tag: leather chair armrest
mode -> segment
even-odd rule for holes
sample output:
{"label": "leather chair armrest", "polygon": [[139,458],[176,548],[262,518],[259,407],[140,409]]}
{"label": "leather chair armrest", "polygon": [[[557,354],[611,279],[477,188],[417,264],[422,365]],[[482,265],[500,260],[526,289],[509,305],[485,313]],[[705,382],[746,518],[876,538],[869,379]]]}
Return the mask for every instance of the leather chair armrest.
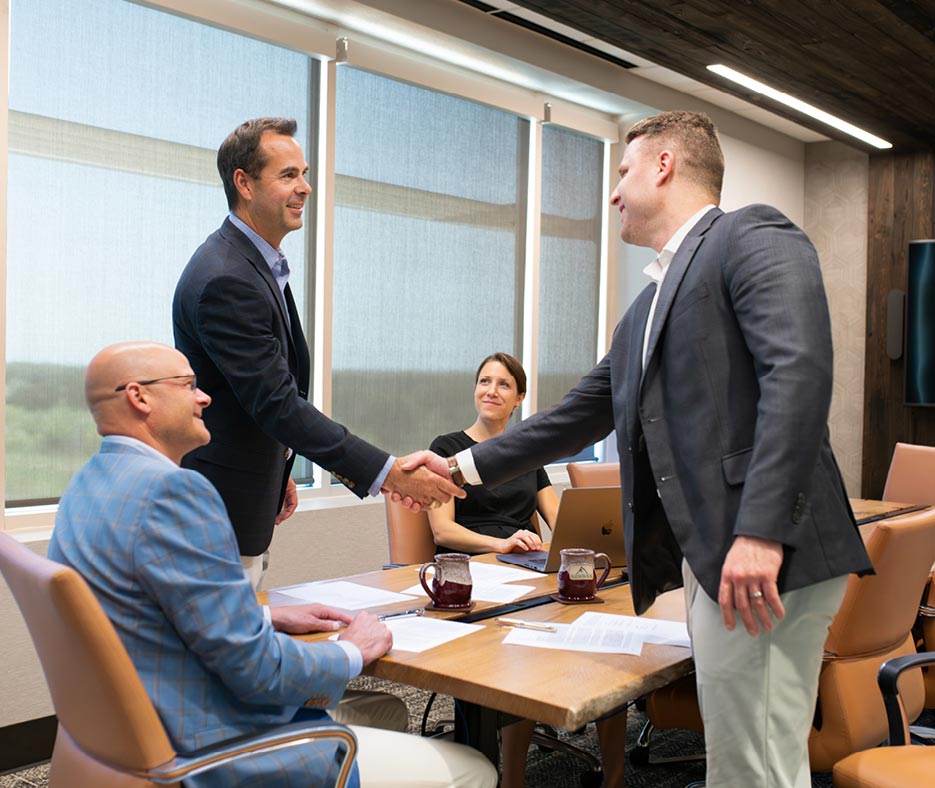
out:
{"label": "leather chair armrest", "polygon": [[313,741],[333,741],[345,749],[339,768],[336,788],[343,788],[349,774],[357,749],[357,741],[353,732],[348,728],[337,724],[323,725],[319,723],[296,722],[274,728],[259,734],[232,738],[198,750],[179,754],[170,761],[137,774],[142,777],[158,784],[172,784],[239,759],[268,751],[304,744]]}
{"label": "leather chair armrest", "polygon": [[935,664],[935,652],[923,652],[890,659],[881,666],[878,676],[878,683],[882,694],[887,715],[889,731],[889,745],[900,746],[906,744],[906,722],[898,690],[898,679],[903,672],[909,669],[921,667],[928,664]]}

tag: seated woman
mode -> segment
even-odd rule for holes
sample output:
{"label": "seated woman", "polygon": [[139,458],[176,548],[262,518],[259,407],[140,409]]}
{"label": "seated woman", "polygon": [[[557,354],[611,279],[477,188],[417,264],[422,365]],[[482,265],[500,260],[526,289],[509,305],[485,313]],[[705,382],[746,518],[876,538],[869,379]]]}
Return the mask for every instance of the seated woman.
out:
{"label": "seated woman", "polygon": [[[540,468],[492,489],[481,486],[465,486],[467,498],[455,499],[428,513],[438,552],[502,553],[543,549],[541,540],[535,530],[532,519],[538,511],[551,528],[558,508],[558,500],[544,469]],[[429,448],[442,456],[450,456],[504,432],[511,416],[526,396],[526,374],[517,359],[505,353],[493,353],[482,362],[477,371],[474,393],[474,402],[478,417],[468,429],[436,437]]]}
{"label": "seated woman", "polygon": [[[544,469],[538,468],[498,487],[466,486],[467,498],[454,500],[428,512],[437,552],[502,553],[543,549],[540,537],[533,529],[533,518],[537,511],[551,528],[558,509],[558,499]],[[436,437],[430,448],[442,456],[450,456],[505,431],[511,416],[526,396],[526,374],[518,360],[509,354],[499,352],[490,355],[481,362],[475,378],[474,402],[478,417],[468,429]],[[503,728],[501,736],[502,752],[501,788],[520,788],[525,785],[525,763],[535,722],[524,720]],[[624,786],[624,747],[627,715],[622,713],[598,721],[597,729],[603,757],[604,787]]]}

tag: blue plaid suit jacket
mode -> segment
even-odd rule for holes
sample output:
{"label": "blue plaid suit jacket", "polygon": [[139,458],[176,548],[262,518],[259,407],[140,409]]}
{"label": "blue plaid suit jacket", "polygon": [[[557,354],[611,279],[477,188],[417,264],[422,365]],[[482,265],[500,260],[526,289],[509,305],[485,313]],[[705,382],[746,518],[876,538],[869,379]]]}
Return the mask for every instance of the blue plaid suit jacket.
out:
{"label": "blue plaid suit jacket", "polygon": [[[100,451],[73,478],[61,500],[48,556],[75,569],[85,578],[118,632],[177,750],[185,751],[289,721],[301,710],[301,718],[317,717],[330,722],[324,709],[338,703],[348,680],[348,663],[342,648],[332,643],[307,644],[275,631],[265,620],[241,565],[236,541],[221,497],[203,476],[151,453],[142,445],[128,445],[124,439],[105,438]],[[185,781],[185,786],[200,788],[238,786],[307,786],[332,784],[335,767],[335,747],[306,745],[244,760]]]}

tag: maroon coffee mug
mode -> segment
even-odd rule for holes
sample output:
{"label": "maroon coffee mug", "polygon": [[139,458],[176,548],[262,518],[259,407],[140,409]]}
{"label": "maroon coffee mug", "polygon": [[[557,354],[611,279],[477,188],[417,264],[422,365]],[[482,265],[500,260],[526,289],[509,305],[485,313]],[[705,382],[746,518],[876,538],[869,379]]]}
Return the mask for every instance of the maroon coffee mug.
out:
{"label": "maroon coffee mug", "polygon": [[[423,564],[419,572],[420,583],[437,608],[452,609],[463,609],[471,606],[472,582],[470,571],[470,556],[462,553],[437,554],[434,561]],[[431,568],[435,568],[430,588],[426,578],[426,571]]]}
{"label": "maroon coffee mug", "polygon": [[[581,548],[569,548],[561,550],[561,561],[558,577],[558,594],[561,599],[572,601],[589,601],[595,598],[596,590],[601,587],[606,580],[611,568],[611,561],[605,553],[596,553],[592,550]],[[595,564],[600,560],[604,561],[604,569],[599,579],[595,579]]]}

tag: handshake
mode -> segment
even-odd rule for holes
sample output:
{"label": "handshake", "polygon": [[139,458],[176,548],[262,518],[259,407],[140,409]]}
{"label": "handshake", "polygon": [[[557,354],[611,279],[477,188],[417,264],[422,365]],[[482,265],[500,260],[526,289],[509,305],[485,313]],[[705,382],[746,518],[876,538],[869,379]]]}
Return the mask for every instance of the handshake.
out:
{"label": "handshake", "polygon": [[447,460],[430,451],[424,450],[396,459],[386,477],[381,491],[414,512],[435,508],[449,501],[452,497],[465,498],[465,492],[452,481]]}

